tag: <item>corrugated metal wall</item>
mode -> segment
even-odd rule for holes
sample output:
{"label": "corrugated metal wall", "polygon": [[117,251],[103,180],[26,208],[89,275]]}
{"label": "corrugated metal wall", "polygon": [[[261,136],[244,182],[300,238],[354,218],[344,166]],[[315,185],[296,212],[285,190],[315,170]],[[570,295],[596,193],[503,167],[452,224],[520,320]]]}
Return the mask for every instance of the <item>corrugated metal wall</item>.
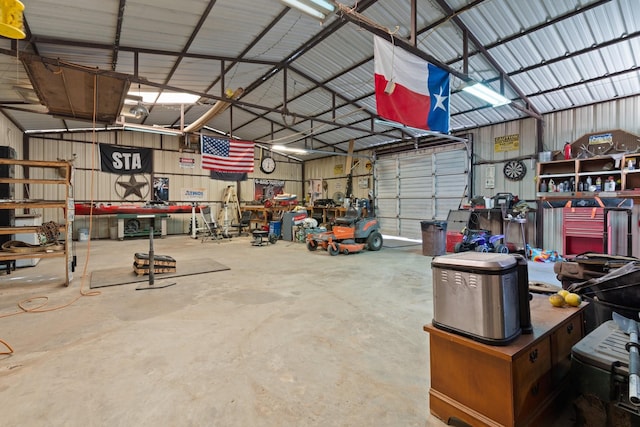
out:
{"label": "corrugated metal wall", "polygon": [[[473,196],[492,196],[500,192],[509,192],[524,200],[535,201],[535,182],[537,162],[536,147],[537,134],[535,119],[526,119],[517,121],[485,127],[472,131],[474,138],[473,148],[474,158]],[[543,146],[546,151],[562,150],[565,142],[572,142],[588,133],[620,129],[640,136],[640,123],[637,118],[640,114],[640,97],[631,97],[608,102],[545,115],[543,129]],[[563,251],[562,232],[562,209],[544,209],[537,214],[543,216],[543,242],[534,242],[534,232],[530,229],[527,235],[527,240],[550,250]],[[504,177],[503,170],[505,161],[523,157],[527,170],[526,176],[520,181],[510,181]],[[495,137],[519,134],[519,149],[515,151],[495,152]],[[486,188],[487,171],[491,166],[495,166],[495,184],[493,189]],[[634,253],[636,257],[640,252],[636,227],[634,227]],[[633,224],[638,224],[638,215],[634,212]],[[616,223],[615,228],[619,229],[622,225]],[[616,244],[619,249],[622,244]]]}
{"label": "corrugated metal wall", "polygon": [[[138,201],[131,197],[125,201],[119,200],[115,190],[116,182],[120,175],[100,172],[98,143],[153,148],[154,176],[169,178],[169,202],[181,202],[182,189],[203,189],[206,193],[204,203],[213,205],[215,211],[221,208],[224,191],[230,184],[235,187],[236,183],[209,179],[209,172],[200,168],[200,154],[177,151],[178,141],[176,137],[155,135],[147,133],[115,131],[117,132],[77,133],[43,137],[31,137],[29,141],[29,158],[34,160],[71,159],[76,155],[75,165],[74,193],[76,202],[114,203],[148,201],[152,198],[152,175],[135,175],[138,181],[147,180],[149,185],[142,189],[143,199]],[[271,175],[262,174],[256,159],[255,171],[247,181],[241,182],[237,192],[240,202],[253,201],[254,193],[253,178],[265,178],[285,181],[285,192],[298,195],[302,194],[302,164],[274,154],[277,165],[276,171]],[[95,216],[92,228],[92,238],[109,238],[110,227],[116,227],[116,219],[112,216]],[[189,232],[191,214],[173,214],[168,222],[168,234],[178,234]],[[88,228],[88,216],[77,216],[73,229]],[[181,167],[180,158],[195,159],[195,168]],[[44,221],[57,219],[43,217]]]}
{"label": "corrugated metal wall", "polygon": [[[586,134],[619,129],[640,136],[640,97],[630,97],[622,99],[569,110],[552,114],[545,115],[544,138],[545,148],[549,150],[561,150],[565,142],[571,142]],[[545,247],[561,251],[563,246],[562,237],[562,214],[561,209],[544,209],[544,239]],[[616,233],[614,249],[619,254],[626,254],[626,245],[620,243],[620,239],[627,240],[620,230],[626,231],[626,219],[622,216],[613,216]],[[638,206],[634,206],[632,219],[633,241],[633,256],[640,256],[640,244],[638,237]]]}
{"label": "corrugated metal wall", "polygon": [[[4,145],[9,145],[17,149],[18,157],[43,160],[70,159],[76,154],[75,197],[77,201],[90,201],[92,187],[94,200],[114,201],[115,175],[91,171],[98,168],[98,154],[91,143],[94,138],[97,142],[154,148],[155,176],[169,177],[171,188],[201,187],[207,190],[209,202],[219,204],[224,190],[231,183],[210,180],[197,162],[194,170],[179,168],[179,157],[198,157],[198,155],[178,152],[176,138],[133,132],[96,133],[56,135],[45,138],[33,136],[29,140],[27,153],[23,152],[21,132],[3,117],[0,121],[0,134],[6,135]],[[534,119],[526,119],[473,130],[473,180],[471,196],[492,196],[500,192],[509,192],[526,200],[535,200],[536,150],[536,123]],[[632,97],[545,115],[543,141],[545,150],[561,150],[566,141],[572,141],[587,133],[621,129],[640,136],[640,97]],[[345,192],[346,174],[344,170],[344,157],[327,158],[307,162],[304,167],[305,174],[302,178],[303,165],[273,153],[278,165],[275,174],[263,175],[256,160],[256,171],[251,177],[285,180],[285,192],[298,195],[300,201],[307,196],[306,180],[321,178],[329,184],[324,196],[330,198],[336,191]],[[543,248],[562,251],[562,222],[560,209],[545,209],[540,214],[544,217]],[[367,159],[356,159],[353,184],[356,197],[367,197],[374,186],[371,169],[367,169]],[[510,181],[504,177],[503,168],[506,160],[523,157],[528,171],[522,181]],[[519,134],[519,146],[517,151],[496,152],[494,142],[497,137]],[[184,219],[172,218],[169,233],[186,233],[188,229],[188,215]],[[240,183],[239,193],[242,200],[251,200],[253,196],[253,180]],[[485,188],[487,172],[491,165],[495,167],[495,188]],[[109,236],[109,223],[102,220],[94,237],[105,238]],[[637,232],[634,228],[635,255],[639,252]],[[16,186],[16,197],[35,197],[22,195],[22,186]],[[78,217],[75,228],[85,227],[82,217]],[[402,191],[403,197],[411,194],[409,188]],[[638,224],[638,215],[634,212],[633,223]],[[57,219],[43,217],[44,221]],[[436,217],[442,217],[439,209]],[[93,187],[89,186],[93,176]]]}
{"label": "corrugated metal wall", "polygon": [[[343,156],[336,156],[334,157],[324,158],[305,162],[304,169],[304,177],[305,183],[312,179],[322,179],[327,187],[321,198],[328,199],[333,198],[334,194],[338,192],[345,193],[347,182],[348,171],[346,171],[346,163],[347,157]],[[373,188],[373,175],[371,153],[365,151],[356,153],[358,157],[353,157],[352,174],[352,181],[354,198],[369,198],[369,193]],[[308,196],[306,187],[304,197]]]}
{"label": "corrugated metal wall", "polygon": [[[535,186],[536,166],[535,162],[537,134],[536,129],[536,122],[533,118],[481,128],[473,132],[473,153],[474,177],[472,197],[481,196],[492,197],[498,193],[509,192],[524,200],[535,200]],[[512,181],[504,177],[503,169],[507,161],[528,157],[524,161],[527,171],[525,177],[520,181]],[[519,135],[519,146],[518,150],[499,152],[495,150],[495,139],[509,135]],[[495,183],[494,188],[486,188],[487,172],[491,167],[495,167]]]}

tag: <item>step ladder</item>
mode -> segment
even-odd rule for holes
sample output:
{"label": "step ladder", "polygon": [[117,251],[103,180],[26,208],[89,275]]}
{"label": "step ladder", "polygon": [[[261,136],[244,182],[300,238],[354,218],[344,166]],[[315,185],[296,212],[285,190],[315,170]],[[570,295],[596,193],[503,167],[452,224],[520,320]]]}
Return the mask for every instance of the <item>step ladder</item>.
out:
{"label": "step ladder", "polygon": [[221,227],[223,236],[227,237],[231,235],[232,224],[238,224],[241,217],[241,211],[235,188],[232,186],[227,186],[224,191],[222,201],[223,199],[223,206],[218,212],[218,216],[217,221],[219,226]]}

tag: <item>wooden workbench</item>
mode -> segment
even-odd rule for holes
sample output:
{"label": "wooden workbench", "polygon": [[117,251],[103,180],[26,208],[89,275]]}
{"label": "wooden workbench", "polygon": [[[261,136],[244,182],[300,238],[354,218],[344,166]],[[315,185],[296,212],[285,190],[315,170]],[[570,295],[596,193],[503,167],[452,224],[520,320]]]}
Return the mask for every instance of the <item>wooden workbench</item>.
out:
{"label": "wooden workbench", "polygon": [[[286,206],[276,206],[266,207],[262,205],[249,205],[240,207],[242,212],[248,211],[251,212],[251,218],[250,220],[252,224],[256,224],[261,227],[269,227],[269,221],[281,219],[283,211],[284,213],[290,211],[297,206],[292,205]],[[252,225],[251,229],[257,228]]]}
{"label": "wooden workbench", "polygon": [[587,304],[583,303],[579,308],[559,308],[551,306],[546,295],[534,295],[531,305],[531,314],[533,334],[522,335],[509,345],[503,346],[486,345],[470,339],[435,328],[431,323],[423,327],[430,337],[430,359],[431,387],[429,393],[430,412],[446,423],[456,419],[474,427],[505,426],[514,427],[544,425],[537,422],[554,401],[559,398],[568,381],[568,375],[571,364],[571,349],[584,335],[584,310]]}
{"label": "wooden workbench", "polygon": [[[344,216],[348,208],[342,207],[327,207],[315,206],[307,209],[311,211],[309,215],[311,217],[319,217],[319,214],[322,214],[322,219],[321,224],[326,224],[332,221],[334,218]],[[367,214],[367,209],[363,207],[361,213],[364,218]]]}

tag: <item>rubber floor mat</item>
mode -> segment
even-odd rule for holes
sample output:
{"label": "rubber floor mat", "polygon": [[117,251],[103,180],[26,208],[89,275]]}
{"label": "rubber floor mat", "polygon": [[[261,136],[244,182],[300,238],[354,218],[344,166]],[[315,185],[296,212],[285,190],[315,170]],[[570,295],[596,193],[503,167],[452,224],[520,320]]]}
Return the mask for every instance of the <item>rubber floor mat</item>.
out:
{"label": "rubber floor mat", "polygon": [[[126,267],[92,271],[91,276],[90,289],[112,286],[143,282],[149,282],[149,275],[136,275],[131,265]],[[155,280],[184,276],[207,273],[230,270],[229,267],[210,259],[192,259],[188,260],[176,260],[176,272],[168,273],[157,273],[153,276]]]}

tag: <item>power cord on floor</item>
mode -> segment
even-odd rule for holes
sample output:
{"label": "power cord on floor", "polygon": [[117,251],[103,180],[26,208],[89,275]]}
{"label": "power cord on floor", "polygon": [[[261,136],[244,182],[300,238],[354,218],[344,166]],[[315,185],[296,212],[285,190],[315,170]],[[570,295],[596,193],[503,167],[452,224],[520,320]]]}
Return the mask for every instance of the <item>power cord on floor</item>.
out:
{"label": "power cord on floor", "polygon": [[[25,299],[21,301],[17,304],[21,310],[11,313],[0,315],[0,318],[3,318],[26,313],[40,313],[49,312],[65,308],[73,304],[84,296],[96,296],[102,293],[98,291],[84,291],[85,281],[87,274],[87,270],[90,258],[91,239],[89,238],[87,246],[83,272],[78,295],[70,301],[62,305],[50,308],[45,308],[50,298],[46,296],[38,296]],[[97,113],[96,109],[97,89],[97,75],[94,75],[94,94],[93,117],[92,146],[92,160],[90,182],[91,195],[90,200],[92,207],[94,203],[93,193],[95,168],[96,148],[97,143],[96,134],[96,121]],[[0,339],[0,343],[4,345],[9,351],[0,352],[0,355],[10,355],[14,353],[13,349],[5,340]],[[89,236],[91,236],[92,225],[93,221],[93,210],[91,208],[89,218]],[[35,307],[27,307],[26,305],[37,300],[45,300],[41,304]],[[70,268],[67,264],[65,267]]]}

